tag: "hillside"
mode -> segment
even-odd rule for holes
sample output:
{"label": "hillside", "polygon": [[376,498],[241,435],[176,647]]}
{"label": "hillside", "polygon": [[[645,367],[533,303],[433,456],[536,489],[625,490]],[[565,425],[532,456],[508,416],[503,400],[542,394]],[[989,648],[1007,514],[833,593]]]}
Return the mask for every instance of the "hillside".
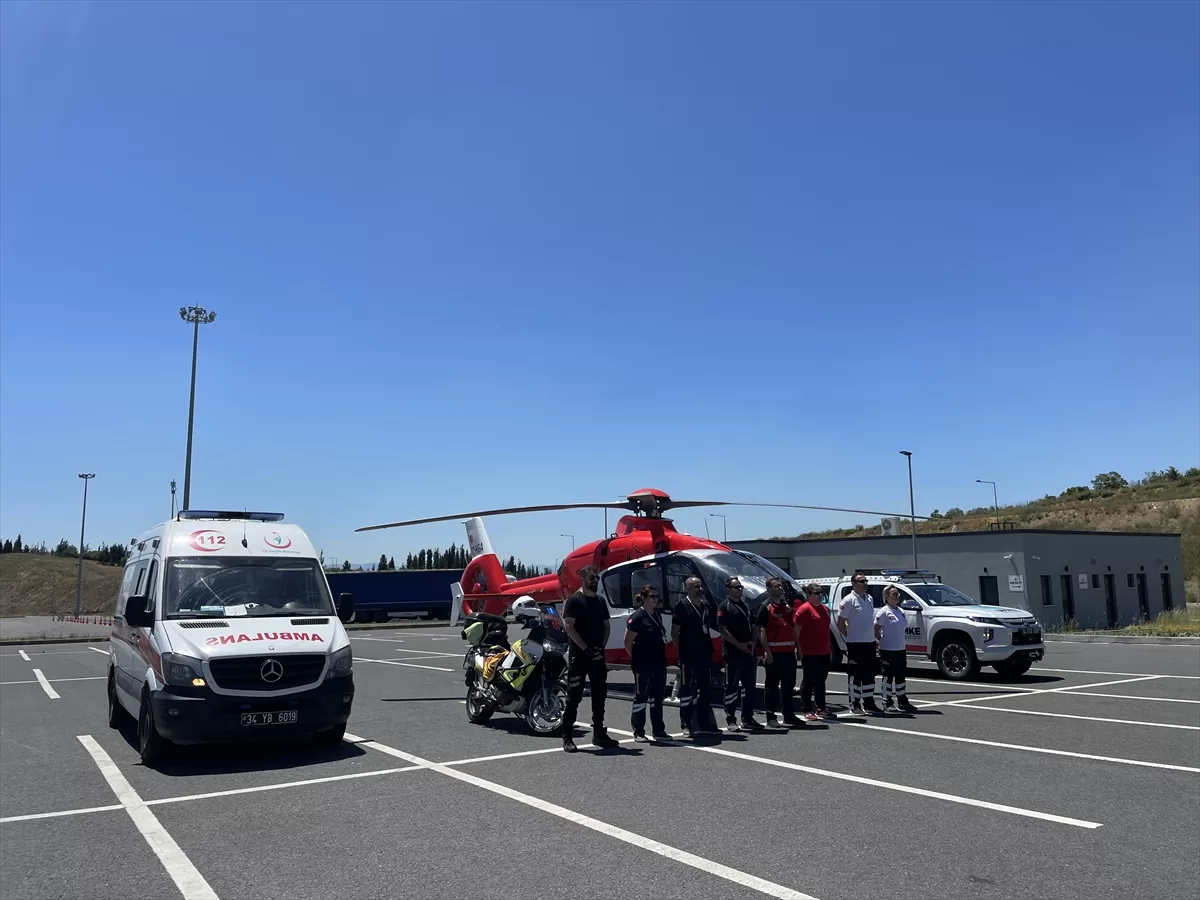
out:
{"label": "hillside", "polygon": [[[0,553],[0,616],[69,614],[74,612],[78,562],[76,558],[34,553]],[[88,613],[111,614],[124,570],[121,566],[108,566],[85,559],[82,595],[82,611]]]}
{"label": "hillside", "polygon": [[[1048,496],[1032,502],[1000,507],[998,518],[1016,528],[1177,533],[1182,535],[1183,569],[1188,604],[1200,604],[1200,471],[1191,468],[1183,475],[1172,469],[1165,473],[1151,473],[1145,480],[1126,485],[1116,472],[1096,477],[1092,487],[1071,487],[1056,497]],[[996,524],[997,512],[989,508],[975,508],[965,512],[961,510],[934,511],[930,519],[917,522],[917,534],[988,530]],[[788,536],[784,539],[879,536],[882,529],[878,523],[872,526],[861,526]],[[904,521],[904,534],[911,534],[911,522]]]}

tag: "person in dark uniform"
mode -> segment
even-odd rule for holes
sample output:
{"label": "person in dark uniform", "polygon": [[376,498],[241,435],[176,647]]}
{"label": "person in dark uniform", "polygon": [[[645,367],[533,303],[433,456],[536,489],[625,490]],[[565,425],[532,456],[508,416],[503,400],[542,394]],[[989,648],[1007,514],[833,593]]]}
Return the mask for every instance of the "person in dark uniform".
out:
{"label": "person in dark uniform", "polygon": [[777,727],[776,709],[781,705],[784,724],[801,727],[804,723],[794,714],[794,694],[797,660],[793,605],[785,594],[783,581],[775,576],[766,582],[767,594],[759,608],[757,618],[760,641],[764,649],[764,660],[766,664],[765,693],[766,721],[768,726]]}
{"label": "person in dark uniform", "polygon": [[575,752],[577,748],[573,740],[573,730],[582,696],[586,677],[591,690],[591,703],[594,734],[593,742],[597,747],[610,748],[618,746],[618,742],[607,734],[604,723],[605,704],[607,693],[607,669],[605,651],[610,629],[607,604],[597,594],[598,572],[595,566],[586,566],[580,570],[581,589],[566,600],[563,613],[564,628],[570,641],[568,660],[568,697],[562,725],[563,744],[565,752]]}
{"label": "person in dark uniform", "polygon": [[670,639],[660,611],[661,600],[657,591],[648,585],[640,590],[637,596],[639,608],[628,618],[624,642],[626,652],[630,655],[635,684],[635,693],[631,716],[631,724],[635,741],[646,742],[645,726],[648,706],[654,741],[670,740],[663,719],[663,704],[666,688],[666,646]]}
{"label": "person in dark uniform", "polygon": [[679,702],[681,728],[686,738],[698,733],[719,733],[712,709],[710,690],[713,662],[713,646],[709,631],[716,628],[715,618],[704,598],[702,584],[698,577],[692,576],[685,580],[686,597],[677,604],[673,610],[672,637],[677,649],[679,670]]}
{"label": "person in dark uniform", "polygon": [[744,589],[740,581],[735,576],[726,582],[727,597],[718,608],[717,623],[722,639],[723,659],[725,668],[724,691],[724,705],[728,732],[739,731],[736,715],[740,705],[741,715],[741,728],[747,730],[761,729],[762,725],[753,719],[757,664],[754,652],[755,640],[752,619],[743,595]]}

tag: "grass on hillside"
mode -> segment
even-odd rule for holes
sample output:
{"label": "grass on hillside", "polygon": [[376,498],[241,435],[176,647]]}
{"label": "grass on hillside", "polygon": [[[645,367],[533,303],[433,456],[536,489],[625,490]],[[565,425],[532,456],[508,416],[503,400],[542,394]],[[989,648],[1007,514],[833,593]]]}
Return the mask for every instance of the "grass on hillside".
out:
{"label": "grass on hillside", "polygon": [[[0,616],[46,616],[74,613],[78,562],[77,558],[25,553],[0,554]],[[118,589],[124,573],[123,567],[102,565],[85,559],[81,609],[83,613],[108,615],[112,613]]]}
{"label": "grass on hillside", "polygon": [[1149,621],[1140,621],[1134,624],[1116,629],[1079,629],[1072,619],[1052,631],[1058,633],[1094,634],[1170,637],[1200,636],[1200,605],[1190,602],[1186,608],[1170,610]]}

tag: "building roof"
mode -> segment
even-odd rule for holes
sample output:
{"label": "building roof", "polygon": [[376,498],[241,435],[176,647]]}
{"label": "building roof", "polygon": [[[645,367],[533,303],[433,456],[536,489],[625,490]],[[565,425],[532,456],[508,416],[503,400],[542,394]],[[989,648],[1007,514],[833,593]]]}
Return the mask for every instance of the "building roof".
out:
{"label": "building roof", "polygon": [[[918,532],[917,538],[952,538],[968,536],[1007,536],[1016,534],[1057,535],[1080,535],[1104,537],[1170,537],[1181,538],[1181,533],[1161,532],[1143,532],[1045,529],[1028,528],[999,531],[992,529],[953,532],[949,531],[926,533]],[[826,537],[756,538],[728,542],[729,545],[755,543],[776,544],[816,543],[840,541],[890,540],[911,542],[912,534],[902,535],[878,535],[874,534],[860,535],[852,534]]]}

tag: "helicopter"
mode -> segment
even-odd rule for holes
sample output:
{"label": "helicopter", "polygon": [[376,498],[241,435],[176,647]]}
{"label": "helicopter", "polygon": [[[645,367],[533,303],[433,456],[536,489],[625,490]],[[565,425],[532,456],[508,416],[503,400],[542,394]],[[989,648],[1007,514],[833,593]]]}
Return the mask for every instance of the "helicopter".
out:
{"label": "helicopter", "polygon": [[[788,573],[761,556],[678,531],[665,513],[674,508],[721,506],[767,507],[842,512],[889,517],[897,513],[811,505],[674,499],[657,488],[642,488],[612,502],[556,504],[493,509],[358,527],[355,533],[465,519],[470,559],[458,583],[451,585],[451,625],[460,617],[481,612],[503,616],[516,600],[529,596],[540,606],[554,608],[581,588],[580,569],[594,565],[600,576],[600,593],[609,608],[611,624],[606,660],[611,664],[628,665],[629,659],[623,645],[624,621],[635,609],[634,597],[643,585],[653,585],[665,601],[664,620],[669,630],[672,608],[685,597],[683,585],[688,576],[701,577],[706,601],[715,605],[724,600],[727,579],[735,576],[743,583],[745,598],[753,610],[766,592],[766,580],[777,577],[783,580],[786,593],[794,599],[800,597],[800,586]],[[563,559],[556,573],[518,580],[505,573],[487,535],[482,517],[584,508],[627,510],[607,537],[580,546]],[[715,660],[720,661],[720,636],[712,632]],[[674,664],[674,645],[667,646],[669,666]]]}

